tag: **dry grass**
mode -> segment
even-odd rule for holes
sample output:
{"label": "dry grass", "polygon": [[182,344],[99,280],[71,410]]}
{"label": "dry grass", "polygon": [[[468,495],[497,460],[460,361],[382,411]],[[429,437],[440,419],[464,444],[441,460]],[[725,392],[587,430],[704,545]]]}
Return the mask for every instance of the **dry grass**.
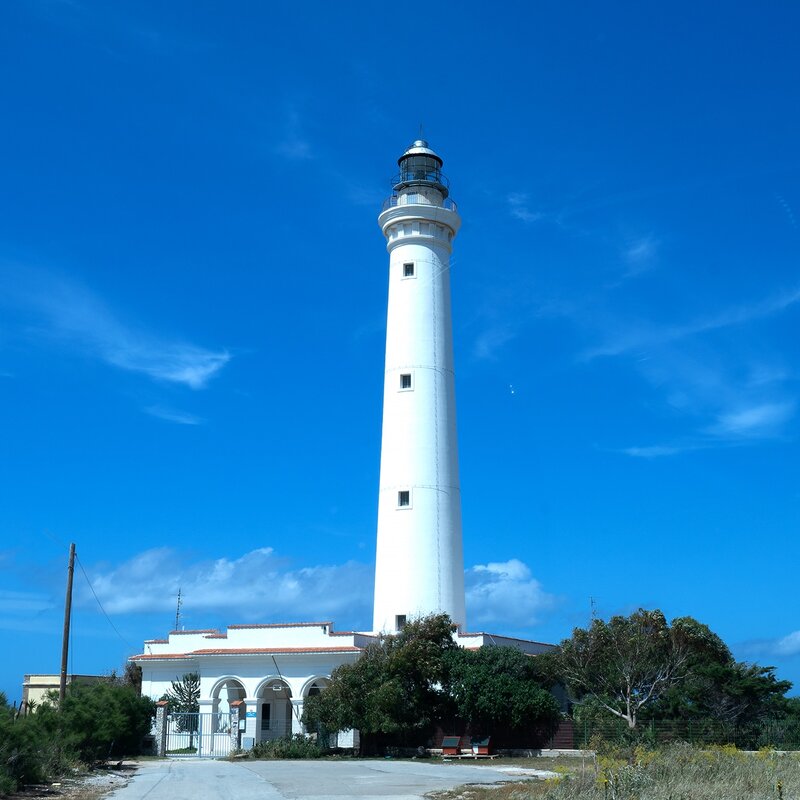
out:
{"label": "dry grass", "polygon": [[559,778],[546,781],[507,784],[499,787],[463,787],[438,796],[442,800],[561,800],[800,800],[800,753],[780,754],[767,750],[755,754],[741,752],[730,746],[699,749],[689,745],[678,744],[656,751],[639,749],[625,753],[618,751],[598,758],[596,765],[589,761],[582,768],[579,760],[572,760],[571,765],[552,767],[563,775]]}

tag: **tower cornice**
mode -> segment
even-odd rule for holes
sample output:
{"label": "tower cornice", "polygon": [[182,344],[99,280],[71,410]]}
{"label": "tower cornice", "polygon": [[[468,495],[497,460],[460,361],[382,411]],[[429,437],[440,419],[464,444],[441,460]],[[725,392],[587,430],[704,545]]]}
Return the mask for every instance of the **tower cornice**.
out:
{"label": "tower cornice", "polygon": [[409,203],[395,205],[388,208],[379,215],[378,222],[384,234],[388,238],[387,231],[392,225],[400,223],[419,221],[431,222],[446,225],[455,237],[461,227],[461,217],[455,210],[432,204],[413,204]]}

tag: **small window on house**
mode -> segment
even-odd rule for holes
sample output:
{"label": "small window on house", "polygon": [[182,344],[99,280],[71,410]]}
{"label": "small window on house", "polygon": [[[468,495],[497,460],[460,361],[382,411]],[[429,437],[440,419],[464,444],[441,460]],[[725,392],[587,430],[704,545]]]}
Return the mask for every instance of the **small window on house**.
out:
{"label": "small window on house", "polygon": [[396,623],[395,627],[397,631],[401,631],[405,627],[407,619],[407,615],[396,615]]}
{"label": "small window on house", "polygon": [[407,278],[409,277],[413,277],[415,273],[415,266],[413,262],[403,263],[403,277]]}
{"label": "small window on house", "polygon": [[410,490],[400,490],[398,493],[398,507],[403,508],[410,506]]}
{"label": "small window on house", "polygon": [[412,388],[412,377],[410,373],[405,373],[400,375],[400,390],[404,389],[406,390]]}

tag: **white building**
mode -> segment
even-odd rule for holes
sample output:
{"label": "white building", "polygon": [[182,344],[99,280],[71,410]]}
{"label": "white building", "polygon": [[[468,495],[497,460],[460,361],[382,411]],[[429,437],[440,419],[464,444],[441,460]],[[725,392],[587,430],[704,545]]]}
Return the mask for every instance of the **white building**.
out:
{"label": "white building", "polygon": [[[143,668],[142,692],[157,701],[171,688],[171,682],[192,671],[200,675],[201,733],[181,733],[181,724],[173,721],[174,750],[192,750],[199,739],[199,754],[224,755],[232,743],[249,744],[304,730],[301,721],[304,699],[324,689],[335,667],[354,662],[379,633],[398,630],[410,618],[444,611],[460,626],[455,639],[461,646],[512,645],[532,655],[551,649],[550,645],[480,633],[466,633],[460,494],[457,450],[449,266],[452,243],[461,221],[441,170],[442,159],[420,139],[399,158],[400,171],[379,220],[389,251],[389,288],[373,633],[335,632],[331,622],[300,622],[289,624],[232,625],[226,630],[173,631],[167,638],[146,641],[142,653],[130,659]],[[239,739],[229,731],[230,709],[239,723]],[[348,746],[354,740],[340,735],[340,746]]]}

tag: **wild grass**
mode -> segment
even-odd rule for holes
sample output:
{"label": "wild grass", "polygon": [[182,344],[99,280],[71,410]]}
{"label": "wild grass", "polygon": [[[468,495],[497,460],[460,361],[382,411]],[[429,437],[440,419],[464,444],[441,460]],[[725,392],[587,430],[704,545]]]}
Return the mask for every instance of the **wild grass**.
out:
{"label": "wild grass", "polygon": [[589,762],[582,769],[578,761],[573,768],[558,767],[559,777],[547,781],[510,784],[497,788],[464,787],[448,796],[450,800],[569,800],[800,800],[800,753],[783,754],[767,748],[755,753],[745,753],[732,746],[696,747],[686,744],[674,744],[654,751],[637,748],[630,751],[614,750],[598,757],[595,763]]}

